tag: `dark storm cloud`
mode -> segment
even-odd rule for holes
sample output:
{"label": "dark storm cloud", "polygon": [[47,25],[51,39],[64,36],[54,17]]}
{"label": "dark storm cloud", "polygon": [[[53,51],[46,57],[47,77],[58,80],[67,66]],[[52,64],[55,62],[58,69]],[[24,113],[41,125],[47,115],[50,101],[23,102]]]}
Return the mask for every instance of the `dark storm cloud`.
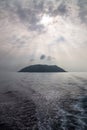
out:
{"label": "dark storm cloud", "polygon": [[40,56],[40,59],[43,60],[47,57],[43,54],[43,55]]}

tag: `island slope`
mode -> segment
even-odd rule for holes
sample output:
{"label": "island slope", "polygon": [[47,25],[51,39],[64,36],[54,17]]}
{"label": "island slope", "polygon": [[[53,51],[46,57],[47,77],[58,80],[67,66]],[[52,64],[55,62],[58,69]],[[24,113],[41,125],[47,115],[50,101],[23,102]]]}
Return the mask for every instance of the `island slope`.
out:
{"label": "island slope", "polygon": [[47,72],[67,72],[65,70],[55,65],[45,65],[35,64],[37,65],[32,65],[24,68],[19,71],[20,72],[44,72],[42,73]]}

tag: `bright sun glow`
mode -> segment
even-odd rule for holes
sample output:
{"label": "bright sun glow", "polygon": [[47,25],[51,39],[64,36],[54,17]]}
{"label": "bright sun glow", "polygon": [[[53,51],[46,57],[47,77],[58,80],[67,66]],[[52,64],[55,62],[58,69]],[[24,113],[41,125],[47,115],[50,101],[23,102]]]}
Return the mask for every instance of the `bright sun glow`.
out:
{"label": "bright sun glow", "polygon": [[45,25],[45,26],[51,23],[52,23],[53,19],[53,18],[48,15],[45,14],[45,16],[44,14],[40,22],[40,23]]}

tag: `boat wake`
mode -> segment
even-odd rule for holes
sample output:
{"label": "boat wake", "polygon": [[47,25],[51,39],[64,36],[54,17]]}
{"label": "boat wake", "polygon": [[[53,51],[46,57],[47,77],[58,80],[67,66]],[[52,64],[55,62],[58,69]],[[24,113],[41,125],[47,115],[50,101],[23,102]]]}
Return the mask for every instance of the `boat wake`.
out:
{"label": "boat wake", "polygon": [[75,99],[62,99],[59,104],[59,101],[57,104],[57,100],[55,103],[50,102],[49,104],[45,104],[47,105],[43,107],[41,108],[43,109],[39,108],[38,113],[38,119],[39,121],[38,126],[39,130],[87,130],[87,96],[82,96]]}

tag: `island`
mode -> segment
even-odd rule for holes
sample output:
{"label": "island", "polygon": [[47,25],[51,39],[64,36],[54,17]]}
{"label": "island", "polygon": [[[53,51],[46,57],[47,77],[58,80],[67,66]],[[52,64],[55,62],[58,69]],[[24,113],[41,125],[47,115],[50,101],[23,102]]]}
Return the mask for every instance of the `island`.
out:
{"label": "island", "polygon": [[42,72],[40,73],[53,72],[67,72],[65,70],[55,65],[48,65],[36,64],[37,65],[32,65],[24,68],[19,71],[20,72],[33,72],[31,73],[36,72],[40,72],[38,73]]}

